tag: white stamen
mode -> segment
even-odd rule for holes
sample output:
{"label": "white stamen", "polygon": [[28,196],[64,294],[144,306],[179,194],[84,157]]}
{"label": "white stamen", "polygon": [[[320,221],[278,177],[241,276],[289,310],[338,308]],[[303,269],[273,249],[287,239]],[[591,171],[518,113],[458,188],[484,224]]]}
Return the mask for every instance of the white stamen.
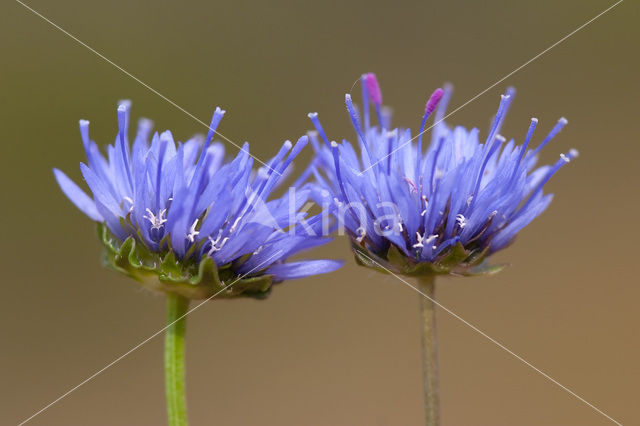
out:
{"label": "white stamen", "polygon": [[234,222],[229,232],[231,233],[235,232],[236,229],[238,225],[242,218],[242,216],[239,216]]}
{"label": "white stamen", "polygon": [[466,201],[466,204],[469,205],[470,205],[474,197],[472,196],[474,195],[472,195],[468,197]]}
{"label": "white stamen", "polygon": [[418,231],[416,233],[417,243],[415,244],[413,244],[413,248],[420,248],[424,247],[423,243],[424,237],[423,235],[422,237]]}
{"label": "white stamen", "polygon": [[424,240],[424,242],[429,243],[430,243],[436,239],[439,235],[438,234],[434,234],[432,235],[431,235]]}
{"label": "white stamen", "polygon": [[359,235],[356,239],[357,243],[361,243],[364,238],[365,238],[367,234],[365,228],[361,227],[360,227],[356,229],[356,233]]}
{"label": "white stamen", "polygon": [[571,158],[575,158],[579,156],[579,154],[578,150],[574,149],[570,149],[569,154],[573,157]]}
{"label": "white stamen", "polygon": [[428,209],[424,209],[421,213],[420,215],[423,216],[426,214],[427,210]]}
{"label": "white stamen", "polygon": [[166,213],[166,209],[159,211],[157,216],[153,214],[151,210],[147,207],[146,212],[149,214],[142,217],[150,221],[152,226],[151,229],[158,230],[163,227],[164,223],[168,220],[163,217]]}
{"label": "white stamen", "polygon": [[461,229],[465,227],[467,225],[467,221],[464,215],[460,214],[459,213],[456,217],[456,220],[458,224]]}
{"label": "white stamen", "polygon": [[189,233],[186,237],[190,242],[194,242],[195,240],[195,238],[199,233],[200,232],[195,230],[198,222],[198,219],[196,219],[192,225],[190,229]]}
{"label": "white stamen", "polygon": [[[219,246],[218,245],[221,239],[222,235],[222,230],[219,230],[218,234],[215,240],[213,238],[209,237],[208,238],[211,243],[211,247],[208,252],[209,257],[210,256],[214,253],[222,249],[222,248],[228,240],[230,238],[226,237],[224,238]],[[262,246],[254,253],[255,254],[256,254],[261,250]]]}
{"label": "white stamen", "polygon": [[123,199],[128,202],[130,203],[130,207],[128,211],[130,214],[134,209],[134,200],[127,196],[126,195]]}

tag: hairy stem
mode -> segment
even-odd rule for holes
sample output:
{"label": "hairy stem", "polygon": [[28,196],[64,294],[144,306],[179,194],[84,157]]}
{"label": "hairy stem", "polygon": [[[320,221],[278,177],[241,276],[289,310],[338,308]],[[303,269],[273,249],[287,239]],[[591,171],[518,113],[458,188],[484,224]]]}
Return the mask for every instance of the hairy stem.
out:
{"label": "hairy stem", "polygon": [[421,317],[421,326],[423,365],[424,402],[425,406],[425,422],[426,426],[438,426],[440,421],[439,408],[439,388],[437,351],[436,330],[436,317],[434,300],[435,288],[435,280],[433,277],[421,278],[418,283],[420,291],[429,297],[420,295]]}
{"label": "hairy stem", "polygon": [[165,345],[164,349],[165,365],[165,385],[168,419],[169,426],[187,426],[187,419],[185,385],[185,348],[186,314],[189,304],[189,300],[177,294],[167,293],[166,310],[166,318],[168,327],[165,331]]}

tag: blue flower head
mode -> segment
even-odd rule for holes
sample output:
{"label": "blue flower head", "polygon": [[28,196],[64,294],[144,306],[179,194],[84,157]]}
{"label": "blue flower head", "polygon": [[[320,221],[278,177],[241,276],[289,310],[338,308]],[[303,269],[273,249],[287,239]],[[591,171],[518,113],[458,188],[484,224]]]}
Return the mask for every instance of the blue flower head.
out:
{"label": "blue flower head", "polygon": [[[452,88],[438,89],[428,99],[418,134],[412,137],[410,129],[390,128],[390,114],[382,107],[382,96],[375,74],[366,74],[361,77],[363,119],[361,120],[349,94],[346,95],[346,106],[357,137],[357,149],[344,139],[341,144],[329,141],[315,113],[308,114],[317,130],[309,135],[317,155],[305,175],[314,177],[317,189],[314,194],[316,200],[331,211],[350,238],[358,262],[363,265],[411,276],[446,274],[470,275],[495,272],[502,267],[487,267],[485,257],[510,245],[518,232],[546,209],[553,195],[543,193],[543,186],[564,165],[578,155],[576,150],[561,155],[556,164],[536,167],[537,155],[568,122],[562,117],[546,137],[533,149],[530,145],[538,120],[533,117],[522,145],[507,141],[499,132],[516,91],[510,89],[504,94],[487,136],[481,140],[478,129],[467,130],[462,127],[450,128],[442,121]],[[428,119],[435,112],[435,123],[431,135],[431,144],[423,151],[423,139]],[[377,126],[371,123],[369,104],[373,104]]]}
{"label": "blue flower head", "polygon": [[146,286],[155,290],[177,293],[190,298],[205,298],[219,292],[223,298],[244,295],[262,297],[269,293],[272,283],[332,271],[340,267],[340,262],[325,260],[286,262],[287,257],[327,242],[321,235],[322,214],[310,217],[300,210],[309,199],[311,189],[292,190],[280,198],[268,199],[271,193],[291,167],[291,162],[307,143],[309,139],[304,135],[294,146],[288,140],[269,162],[254,172],[247,142],[233,160],[226,162],[223,144],[211,142],[225,110],[215,109],[206,139],[195,137],[184,143],[175,143],[171,131],[151,135],[152,123],[144,119],[139,122],[136,135],[131,146],[128,139],[130,102],[121,102],[117,110],[119,131],[114,144],[108,146],[106,158],[89,137],[89,121],[80,120],[80,131],[88,163],[81,163],[81,172],[94,197],[89,196],[58,169],[53,169],[56,179],[64,193],[84,213],[99,224],[99,233],[105,247],[105,260],[107,265],[140,281]]}

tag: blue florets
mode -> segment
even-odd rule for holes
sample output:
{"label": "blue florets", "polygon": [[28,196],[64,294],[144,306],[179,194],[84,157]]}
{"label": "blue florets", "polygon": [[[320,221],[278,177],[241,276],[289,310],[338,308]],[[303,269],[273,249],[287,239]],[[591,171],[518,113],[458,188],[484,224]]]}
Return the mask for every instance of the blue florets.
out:
{"label": "blue florets", "polygon": [[[216,129],[225,112],[218,108],[214,111],[207,138],[195,137],[184,143],[175,143],[170,131],[151,135],[152,125],[148,120],[140,120],[132,147],[128,141],[129,102],[118,105],[118,135],[114,144],[108,146],[106,159],[89,136],[89,122],[80,120],[80,131],[88,162],[81,165],[82,174],[94,197],[89,196],[58,169],[53,170],[61,188],[70,200],[91,219],[104,225],[119,244],[129,240],[136,244],[137,261],[148,255],[161,255],[160,260],[166,260],[168,255],[182,265],[191,263],[197,266],[202,259],[209,257],[230,277],[246,274],[251,276],[270,275],[274,282],[332,271],[340,266],[340,261],[318,260],[284,263],[288,257],[301,251],[327,242],[321,235],[322,215],[309,217],[299,209],[309,200],[310,189],[287,193],[280,198],[267,199],[290,168],[291,163],[308,141],[305,135],[293,146],[288,140],[273,159],[255,173],[247,142],[232,161],[226,162],[223,144],[211,143]],[[115,247],[113,258],[123,257]]]}
{"label": "blue florets", "polygon": [[[373,74],[362,75],[363,117],[361,121],[350,95],[346,94],[346,106],[358,139],[359,154],[347,140],[339,144],[328,139],[315,113],[309,115],[317,131],[309,133],[317,155],[306,174],[315,176],[317,202],[326,205],[339,220],[357,250],[389,261],[389,249],[397,251],[413,266],[423,263],[439,264],[445,259],[448,266],[441,268],[444,274],[455,270],[454,260],[464,267],[477,264],[480,259],[507,246],[520,230],[546,209],[553,195],[543,193],[542,187],[556,171],[576,156],[578,151],[572,150],[550,166],[535,167],[539,151],[568,123],[563,117],[535,149],[529,147],[538,120],[533,118],[523,144],[519,146],[500,135],[500,129],[515,93],[511,88],[502,97],[498,111],[486,138],[480,142],[478,129],[469,131],[462,127],[449,128],[442,120],[452,89],[436,89],[427,103],[418,135],[412,138],[410,129],[390,128],[390,116],[382,109],[380,89]],[[422,142],[427,120],[434,110],[436,114],[429,147],[423,153]],[[374,104],[378,125],[370,125],[369,102]]]}

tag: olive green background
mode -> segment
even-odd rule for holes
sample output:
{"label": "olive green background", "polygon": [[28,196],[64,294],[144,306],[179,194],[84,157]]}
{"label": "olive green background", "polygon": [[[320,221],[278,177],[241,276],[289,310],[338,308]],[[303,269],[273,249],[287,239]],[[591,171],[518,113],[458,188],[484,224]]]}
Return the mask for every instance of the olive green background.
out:
{"label": "olive green background", "polygon": [[[332,138],[353,137],[342,98],[362,72],[377,72],[386,103],[395,107],[395,124],[417,127],[427,94],[447,80],[456,85],[451,107],[457,107],[609,6],[611,1],[317,1],[111,2],[27,0],[32,7],[205,122],[217,104],[228,110],[219,131],[239,144],[248,139],[253,153],[264,160],[287,138],[296,139],[311,126],[305,113],[317,110]],[[573,146],[581,152],[580,158],[557,174],[547,188],[557,195],[547,212],[520,235],[516,244],[494,258],[513,266],[492,278],[439,279],[437,300],[627,426],[640,423],[637,384],[640,378],[638,255],[639,163],[639,2],[627,0],[455,114],[448,122],[478,127],[485,132],[503,90],[511,84],[519,90],[503,134],[522,140],[531,115],[540,119],[536,142],[564,115],[570,124],[545,150],[543,160],[550,163]],[[17,424],[164,326],[163,297],[147,293],[125,278],[102,268],[94,225],[67,201],[55,184],[50,168],[59,167],[81,182],[78,164],[84,158],[76,120],[90,119],[92,137],[103,146],[116,138],[116,100],[133,99],[133,117],[147,116],[182,140],[206,128],[12,0],[0,5],[2,155],[0,159],[1,219],[0,424]],[[345,240],[339,239],[312,255],[348,259],[346,267],[333,274],[281,284],[269,300],[210,301],[188,319],[188,402],[192,425],[420,425],[422,420],[417,293],[395,279],[354,266]],[[438,311],[443,425],[607,425],[611,422],[445,312]],[[162,339],[158,336],[35,418],[33,425],[161,425],[165,423],[162,365]]]}

